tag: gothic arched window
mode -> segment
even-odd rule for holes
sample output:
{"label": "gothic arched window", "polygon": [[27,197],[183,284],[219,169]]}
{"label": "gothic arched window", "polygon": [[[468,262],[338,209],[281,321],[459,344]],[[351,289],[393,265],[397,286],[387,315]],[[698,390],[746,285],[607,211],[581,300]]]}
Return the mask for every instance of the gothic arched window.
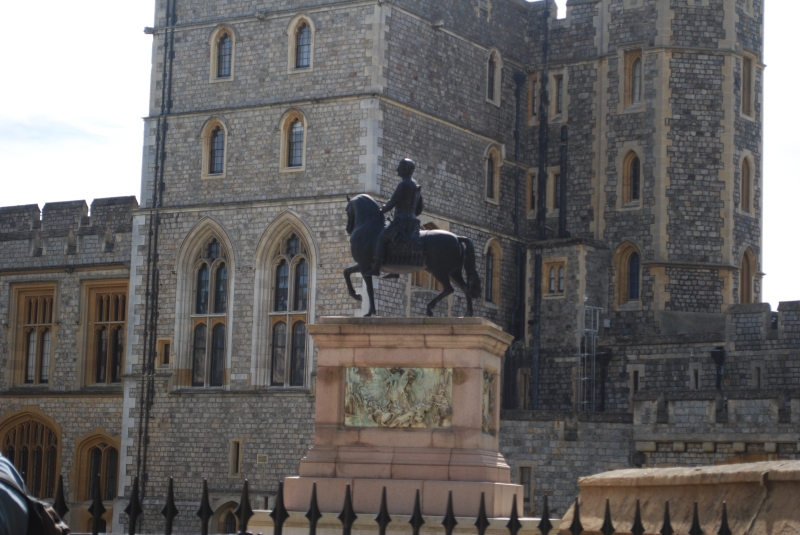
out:
{"label": "gothic arched window", "polygon": [[23,480],[29,492],[37,498],[53,498],[58,475],[58,463],[59,445],[58,438],[53,429],[49,426],[35,419],[21,421],[17,420],[3,428],[3,434],[2,451],[4,456],[13,463]]}
{"label": "gothic arched window", "polygon": [[193,327],[192,346],[192,386],[201,387],[205,386],[218,387],[223,386],[225,381],[226,341],[226,318],[229,302],[229,277],[227,253],[217,238],[211,238],[204,247],[195,264],[195,307],[192,316]]}
{"label": "gothic arched window", "polygon": [[294,232],[283,238],[273,256],[272,307],[270,314],[270,385],[274,387],[300,387],[305,385],[307,369],[307,333],[306,326],[308,319],[310,271],[306,244]]}

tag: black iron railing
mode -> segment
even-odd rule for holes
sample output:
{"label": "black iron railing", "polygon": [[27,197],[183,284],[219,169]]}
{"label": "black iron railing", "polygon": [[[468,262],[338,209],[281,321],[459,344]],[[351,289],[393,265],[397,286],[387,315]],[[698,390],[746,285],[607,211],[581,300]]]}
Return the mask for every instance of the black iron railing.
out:
{"label": "black iron railing", "polygon": [[[233,513],[238,519],[238,535],[252,535],[248,530],[248,524],[254,513],[250,505],[248,481],[244,480],[240,503]],[[139,518],[143,512],[139,496],[139,478],[134,478],[130,500],[125,510],[128,517],[128,535],[135,535]],[[283,535],[284,526],[290,515],[284,504],[283,483],[279,483],[275,504],[269,516],[273,519],[273,535]],[[353,507],[351,488],[348,484],[343,500],[343,506],[338,518],[342,525],[342,535],[351,535],[354,524],[358,517]],[[199,519],[199,534],[205,535],[209,534],[209,523],[214,513],[210,505],[207,479],[204,479],[200,506],[195,514]],[[165,517],[163,535],[172,535],[174,521],[179,512],[175,504],[173,481],[170,477],[166,501],[161,513]],[[102,515],[106,512],[101,497],[97,480],[89,512],[92,516],[92,534],[97,535],[102,524]],[[309,520],[308,535],[316,535],[318,522],[322,517],[318,504],[316,484],[313,484],[308,511],[303,515]],[[395,520],[390,515],[385,486],[382,493],[380,509],[375,519],[378,535],[386,535],[388,525]],[[419,535],[422,526],[426,523],[422,513],[419,490],[417,490],[412,514],[408,520],[414,535]],[[445,535],[452,535],[458,523],[453,508],[452,490],[448,497],[446,513],[441,523]],[[485,497],[482,492],[478,513],[474,525],[477,535],[484,535],[490,525],[485,506]],[[549,535],[554,528],[551,522],[547,496],[545,496],[540,520],[537,526],[540,535]],[[641,517],[640,503],[637,498],[632,526],[618,533],[642,535],[646,532]],[[511,535],[517,535],[523,526],[518,513],[515,495],[506,527]],[[572,535],[583,535],[585,531],[581,521],[580,504],[577,497],[574,504],[572,522],[567,531]],[[604,535],[613,535],[619,532],[612,521],[610,503],[607,498],[603,523],[599,530]],[[68,511],[64,497],[63,485],[60,477],[54,505],[56,512],[63,518]],[[691,527],[686,535],[713,535],[704,530],[700,522],[697,503],[695,501]],[[666,501],[660,535],[676,535],[671,522],[669,501]],[[720,527],[716,535],[733,535],[728,523],[727,506],[723,501]]]}

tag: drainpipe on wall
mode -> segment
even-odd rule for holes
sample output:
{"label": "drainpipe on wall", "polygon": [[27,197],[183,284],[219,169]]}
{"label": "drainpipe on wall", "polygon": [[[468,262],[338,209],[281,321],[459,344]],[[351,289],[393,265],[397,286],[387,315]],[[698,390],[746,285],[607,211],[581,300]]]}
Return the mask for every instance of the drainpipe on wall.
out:
{"label": "drainpipe on wall", "polygon": [[[549,129],[548,118],[549,98],[547,89],[548,83],[548,76],[547,72],[549,45],[548,35],[550,14],[549,9],[545,9],[542,14],[542,33],[543,37],[542,52],[541,94],[539,112],[539,139],[536,210],[537,234],[537,240],[541,242],[547,240],[546,217],[547,162]],[[530,394],[529,409],[534,410],[538,409],[540,364],[541,315],[542,301],[542,247],[537,244],[534,249],[534,297],[532,327],[532,355],[530,379]]]}

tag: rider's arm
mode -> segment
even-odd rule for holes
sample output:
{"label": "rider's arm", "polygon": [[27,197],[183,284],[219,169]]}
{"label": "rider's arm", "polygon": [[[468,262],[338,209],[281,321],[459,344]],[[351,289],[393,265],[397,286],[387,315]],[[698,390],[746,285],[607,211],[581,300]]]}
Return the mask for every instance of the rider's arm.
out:
{"label": "rider's arm", "polygon": [[423,198],[421,194],[421,192],[419,198],[417,205],[415,209],[415,215],[418,216],[423,212],[424,208]]}
{"label": "rider's arm", "polygon": [[389,201],[381,208],[381,212],[385,213],[391,210],[398,204],[402,197],[401,186],[398,186]]}

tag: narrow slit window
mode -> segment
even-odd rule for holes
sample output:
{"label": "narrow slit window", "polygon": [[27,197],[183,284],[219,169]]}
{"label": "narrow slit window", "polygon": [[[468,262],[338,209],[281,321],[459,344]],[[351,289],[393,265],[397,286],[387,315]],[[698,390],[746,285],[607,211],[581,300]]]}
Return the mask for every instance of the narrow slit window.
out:
{"label": "narrow slit window", "polygon": [[641,167],[639,158],[637,157],[632,158],[630,165],[630,171],[629,198],[631,202],[639,201],[640,197],[640,187]]}
{"label": "narrow slit window", "polygon": [[745,212],[750,212],[751,208],[750,196],[751,186],[751,174],[749,161],[745,158],[742,163],[741,176],[741,209]]}
{"label": "narrow slit window", "polygon": [[485,299],[487,302],[494,303],[494,290],[492,282],[494,279],[494,254],[490,248],[486,255],[486,278]]}
{"label": "narrow slit window", "polygon": [[559,115],[563,112],[563,93],[564,87],[563,80],[563,76],[558,76],[555,78],[556,94],[556,114]]}
{"label": "narrow slit window", "polygon": [[560,266],[558,270],[558,292],[559,294],[563,294],[565,290],[565,270],[563,266]]}
{"label": "narrow slit window", "polygon": [[488,158],[487,166],[486,198],[494,200],[495,198],[495,166],[494,157],[491,153]]}
{"label": "narrow slit window", "polygon": [[556,290],[556,271],[554,267],[551,267],[549,271],[549,293],[551,294],[555,294]]}
{"label": "narrow slit window", "polygon": [[637,252],[633,252],[630,256],[628,262],[628,301],[638,301],[640,296],[640,290],[639,286],[640,282],[640,257]]}
{"label": "narrow slit window", "polygon": [[752,92],[753,70],[753,63],[751,58],[745,57],[743,60],[742,87],[742,113],[748,116],[753,116]]}
{"label": "narrow slit window", "polygon": [[487,99],[494,101],[495,99],[495,93],[496,61],[493,53],[489,58],[488,63],[487,93]]}

